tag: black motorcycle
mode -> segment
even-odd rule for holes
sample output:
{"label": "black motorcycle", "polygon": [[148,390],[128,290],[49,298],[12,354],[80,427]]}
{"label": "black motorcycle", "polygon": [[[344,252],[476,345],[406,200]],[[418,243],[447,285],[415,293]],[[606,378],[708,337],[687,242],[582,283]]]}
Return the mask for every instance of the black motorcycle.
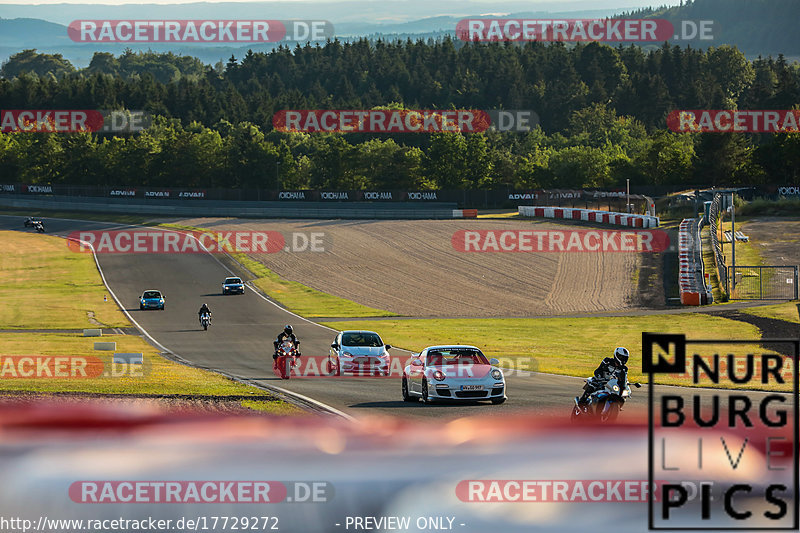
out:
{"label": "black motorcycle", "polygon": [[[615,422],[625,402],[631,395],[631,389],[627,377],[627,371],[620,367],[602,387],[592,393],[585,404],[579,403],[578,398],[574,398],[574,404],[570,418],[574,422],[581,418],[592,419],[602,422]],[[638,383],[632,383],[637,388],[642,386]],[[586,380],[587,385],[590,380]]]}

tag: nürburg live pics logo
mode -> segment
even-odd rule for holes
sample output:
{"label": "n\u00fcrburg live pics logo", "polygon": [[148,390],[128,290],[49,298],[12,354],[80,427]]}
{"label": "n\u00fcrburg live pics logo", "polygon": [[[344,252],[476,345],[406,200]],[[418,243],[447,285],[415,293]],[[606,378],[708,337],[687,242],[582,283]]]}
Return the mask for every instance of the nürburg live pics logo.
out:
{"label": "n\u00fcrburg live pics logo", "polygon": [[[761,531],[798,530],[798,366],[800,339],[723,340],[687,340],[685,335],[642,333],[642,351],[643,371],[649,378],[648,403],[649,416],[648,471],[650,487],[659,479],[661,498],[649,501],[649,530],[676,530]],[[653,384],[657,376],[662,384],[692,386],[686,388]]]}

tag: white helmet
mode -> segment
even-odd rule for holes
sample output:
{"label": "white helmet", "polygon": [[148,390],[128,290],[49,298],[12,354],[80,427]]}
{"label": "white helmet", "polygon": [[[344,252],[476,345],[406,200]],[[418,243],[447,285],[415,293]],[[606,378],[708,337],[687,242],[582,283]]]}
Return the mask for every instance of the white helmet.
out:
{"label": "white helmet", "polygon": [[617,347],[614,352],[614,358],[618,363],[622,365],[626,365],[630,355],[628,350],[623,347]]}

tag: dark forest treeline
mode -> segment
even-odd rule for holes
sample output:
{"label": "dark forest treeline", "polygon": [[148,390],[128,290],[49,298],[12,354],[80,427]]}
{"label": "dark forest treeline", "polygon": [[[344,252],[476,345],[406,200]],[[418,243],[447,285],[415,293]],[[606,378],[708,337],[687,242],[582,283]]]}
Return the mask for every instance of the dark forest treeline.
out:
{"label": "dark forest treeline", "polygon": [[[364,41],[252,53],[197,74],[197,64],[179,56],[163,59],[141,54],[96,57],[88,70],[51,75],[20,74],[12,79],[0,79],[0,109],[142,109],[163,117],[151,130],[131,136],[19,134],[0,134],[0,170],[6,181],[101,184],[112,183],[187,186],[275,187],[278,174],[285,188],[399,188],[615,186],[629,178],[633,184],[740,184],[797,181],[800,164],[799,135],[675,134],[666,130],[665,117],[672,109],[787,109],[800,105],[800,70],[780,57],[748,61],[739,50],[727,46],[706,51],[668,46],[647,53],[634,46],[513,44],[461,44],[450,41],[375,43]],[[410,108],[534,109],[540,117],[542,129],[526,134],[285,134],[271,131],[273,113],[285,109],[361,109],[389,105]],[[165,84],[147,67],[166,64],[194,72]]]}

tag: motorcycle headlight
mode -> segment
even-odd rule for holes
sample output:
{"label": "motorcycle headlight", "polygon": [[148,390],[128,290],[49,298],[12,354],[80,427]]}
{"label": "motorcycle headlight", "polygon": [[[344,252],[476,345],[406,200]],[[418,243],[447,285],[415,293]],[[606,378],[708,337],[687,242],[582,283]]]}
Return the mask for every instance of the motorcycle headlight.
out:
{"label": "motorcycle headlight", "polygon": [[612,389],[614,392],[618,392],[619,390],[619,386],[615,385],[612,388]]}
{"label": "motorcycle headlight", "polygon": [[502,379],[502,373],[500,370],[496,369],[493,369],[491,373],[492,378],[496,379],[494,380],[498,380]]}
{"label": "motorcycle headlight", "polygon": [[444,373],[438,370],[433,374],[434,379],[435,379],[438,381],[443,381],[445,378],[446,377]]}

